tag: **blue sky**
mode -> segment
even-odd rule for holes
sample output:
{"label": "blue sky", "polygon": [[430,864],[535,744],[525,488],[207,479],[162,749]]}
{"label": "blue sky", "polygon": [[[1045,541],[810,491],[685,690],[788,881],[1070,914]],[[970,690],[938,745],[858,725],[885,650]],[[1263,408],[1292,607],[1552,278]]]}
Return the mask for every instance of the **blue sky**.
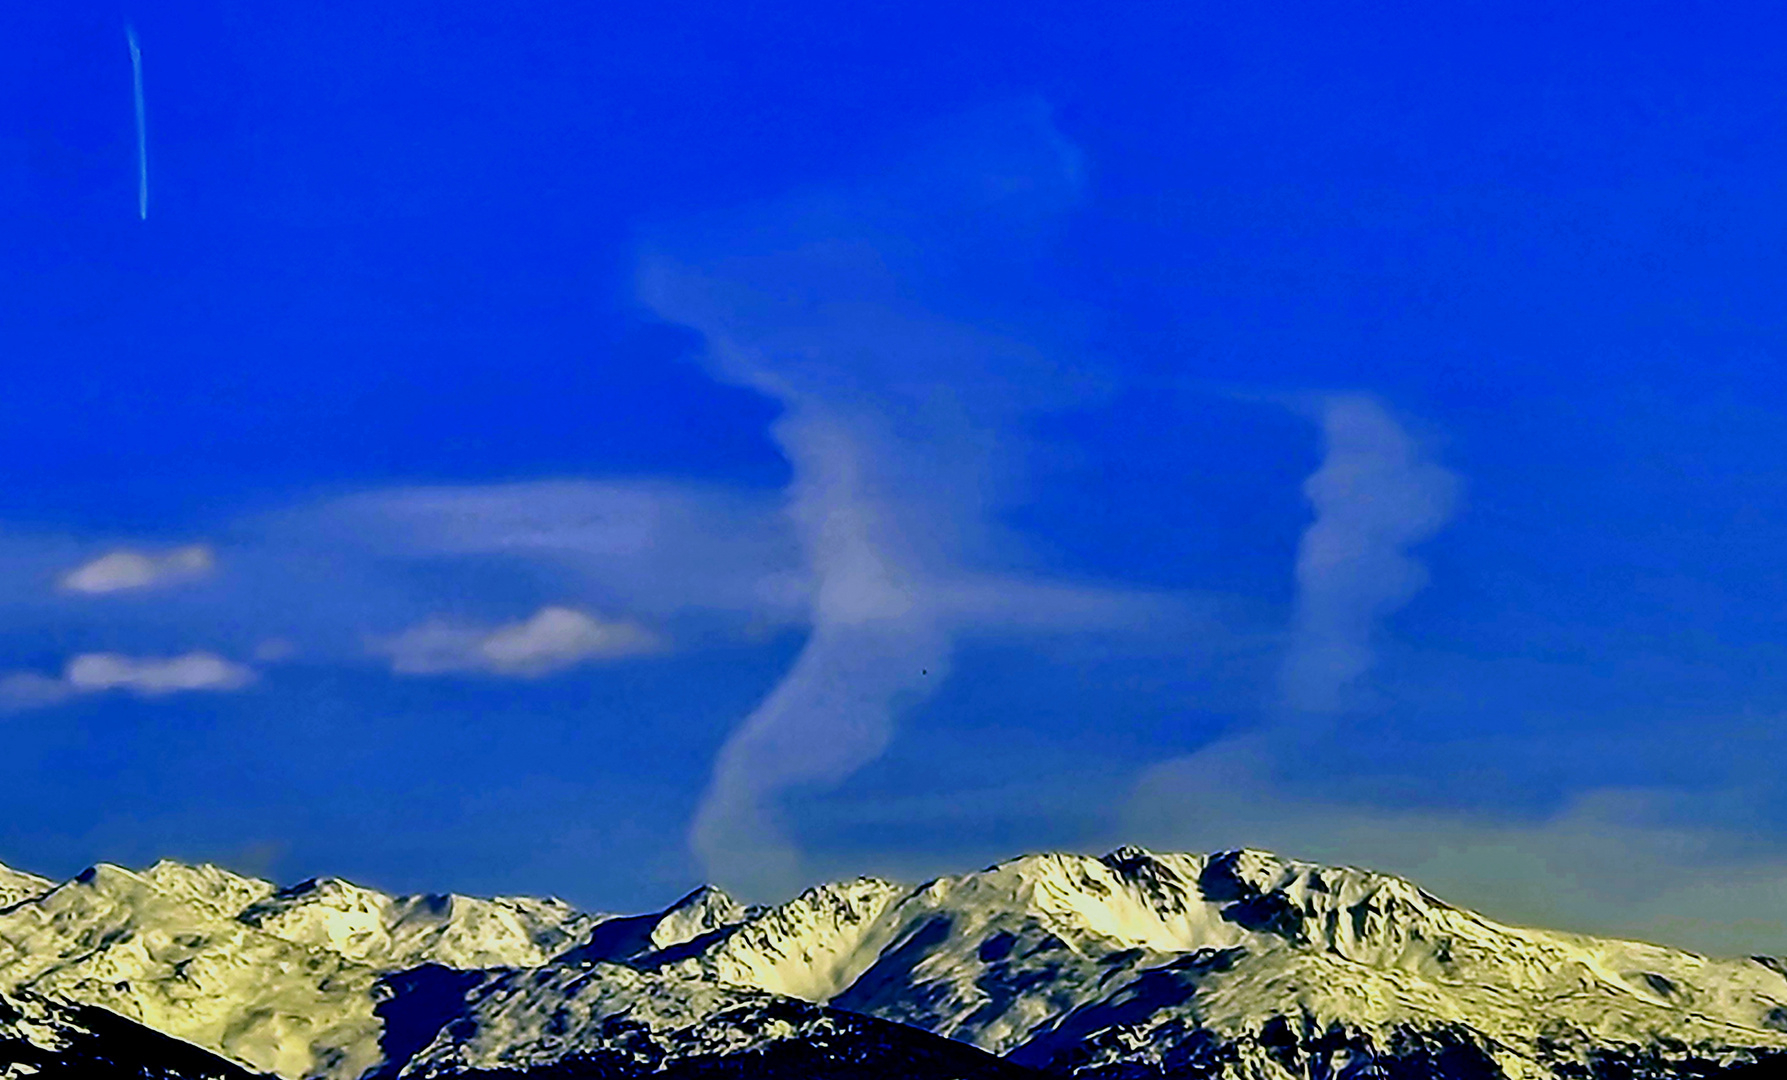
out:
{"label": "blue sky", "polygon": [[[1780,28],[1761,7],[1230,5],[539,5],[377,3],[57,5],[0,14],[0,715],[8,794],[0,861],[58,875],[99,860],[208,859],[286,879],[331,872],[393,889],[558,893],[592,908],[640,909],[710,876],[765,898],[837,873],[932,874],[1038,848],[1257,846],[1396,870],[1496,916],[1730,950],[1787,951],[1787,794],[1782,785],[1787,525],[1784,80],[1767,46]],[[127,24],[143,45],[151,209],[139,220]]]}

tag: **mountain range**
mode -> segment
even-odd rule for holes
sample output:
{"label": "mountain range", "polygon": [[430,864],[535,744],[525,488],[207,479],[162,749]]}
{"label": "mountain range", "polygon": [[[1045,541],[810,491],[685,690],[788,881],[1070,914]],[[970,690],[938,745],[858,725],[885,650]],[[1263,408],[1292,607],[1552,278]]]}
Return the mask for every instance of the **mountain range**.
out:
{"label": "mountain range", "polygon": [[1170,855],[1127,846],[1103,856],[1040,853],[916,885],[868,877],[817,886],[777,906],[748,906],[709,886],[654,914],[606,917],[551,899],[392,895],[328,877],[285,887],[211,866],[164,861],[139,871],[101,864],[61,884],[0,866],[0,1080],[32,1076],[326,1080],[800,1077],[1018,1080],[1459,1078],[1465,1080],[1787,1075],[1787,962],[1775,957],[1714,958],[1649,944],[1507,926],[1438,899],[1401,877],[1350,867],[1319,866],[1255,850]]}

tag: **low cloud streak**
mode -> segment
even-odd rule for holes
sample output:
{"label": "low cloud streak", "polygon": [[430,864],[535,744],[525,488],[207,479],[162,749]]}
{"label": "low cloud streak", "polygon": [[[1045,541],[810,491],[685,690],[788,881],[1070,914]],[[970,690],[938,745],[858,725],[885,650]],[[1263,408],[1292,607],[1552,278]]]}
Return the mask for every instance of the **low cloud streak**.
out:
{"label": "low cloud streak", "polygon": [[362,493],[278,517],[266,526],[273,536],[299,534],[315,545],[348,550],[358,558],[421,560],[496,558],[567,569],[586,583],[601,606],[661,618],[697,611],[787,623],[803,619],[811,585],[795,539],[774,494],[647,480],[556,480],[507,484],[402,488]]}
{"label": "low cloud streak", "polygon": [[0,677],[0,710],[13,711],[51,706],[82,696],[117,690],[152,698],[187,692],[226,692],[244,689],[257,679],[253,669],[209,652],[197,651],[170,657],[134,657],[117,653],[87,653],[69,659],[60,678],[25,671]]}
{"label": "low cloud streak", "polygon": [[527,619],[491,627],[478,627],[438,619],[427,621],[391,637],[374,639],[368,646],[373,653],[389,657],[394,672],[403,675],[430,675],[471,673],[527,678],[541,677],[591,662],[641,655],[662,650],[660,637],[632,621],[599,619],[576,609],[547,605]]}
{"label": "low cloud streak", "polygon": [[159,553],[122,548],[100,556],[64,574],[60,581],[62,588],[71,592],[93,595],[157,588],[196,580],[208,575],[215,569],[215,558],[210,546],[190,545]]}

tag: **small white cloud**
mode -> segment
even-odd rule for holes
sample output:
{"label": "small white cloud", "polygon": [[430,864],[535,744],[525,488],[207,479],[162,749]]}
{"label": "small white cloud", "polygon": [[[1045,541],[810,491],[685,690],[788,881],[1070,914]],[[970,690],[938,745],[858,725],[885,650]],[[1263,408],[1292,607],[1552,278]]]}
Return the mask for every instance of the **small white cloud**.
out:
{"label": "small white cloud", "polygon": [[626,620],[604,621],[573,609],[548,605],[528,619],[491,628],[469,626],[433,619],[391,637],[371,642],[372,651],[389,656],[395,673],[413,675],[472,672],[536,678],[586,662],[647,653],[662,647],[659,638],[644,627]]}
{"label": "small white cloud", "polygon": [[247,667],[206,652],[195,652],[169,658],[135,658],[113,653],[83,654],[72,659],[65,668],[64,681],[77,692],[94,692],[121,688],[145,696],[157,696],[184,691],[224,691],[240,689],[254,680],[254,672]]}
{"label": "small white cloud", "polygon": [[69,571],[61,578],[63,589],[86,594],[101,594],[168,585],[204,577],[215,568],[215,558],[211,549],[203,544],[181,547],[157,554],[125,549],[113,551]]}
{"label": "small white cloud", "polygon": [[0,676],[0,713],[53,706],[79,696],[120,689],[146,698],[191,691],[234,691],[253,683],[256,675],[253,669],[208,652],[198,651],[172,657],[132,657],[114,653],[80,654],[69,660],[60,679],[29,671]]}

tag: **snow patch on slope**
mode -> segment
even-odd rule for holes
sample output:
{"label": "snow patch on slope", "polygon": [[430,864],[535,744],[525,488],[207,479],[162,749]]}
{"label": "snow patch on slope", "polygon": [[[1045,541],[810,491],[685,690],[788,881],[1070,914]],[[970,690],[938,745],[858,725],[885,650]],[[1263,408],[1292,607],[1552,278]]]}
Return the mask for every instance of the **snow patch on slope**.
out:
{"label": "snow patch on slope", "polygon": [[0,1080],[206,1080],[256,1080],[249,1073],[196,1047],[97,1008],[47,1000],[38,996],[0,993]]}
{"label": "snow patch on slope", "polygon": [[581,940],[600,921],[556,899],[512,898],[481,899],[453,894],[395,897],[335,878],[319,878],[284,889],[240,910],[240,920],[284,939],[327,949],[382,970],[396,970],[429,963],[467,969],[474,968],[539,965]]}
{"label": "snow patch on slope", "polygon": [[309,948],[259,932],[206,906],[160,890],[147,877],[104,863],[38,897],[0,912],[0,988],[21,988],[106,1008],[259,1069],[287,1076],[356,1077],[379,1061],[378,1024],[371,1009],[374,972],[333,953]]}
{"label": "snow patch on slope", "polygon": [[737,924],[753,913],[724,891],[714,886],[702,886],[681,899],[654,921],[647,939],[650,949],[661,950],[693,941],[725,927]]}
{"label": "snow patch on slope", "polygon": [[0,863],[0,910],[47,891],[55,884],[48,879],[8,867]]}
{"label": "snow patch on slope", "polygon": [[468,994],[466,1010],[405,1065],[399,1075],[405,1078],[447,1078],[480,1069],[479,1075],[531,1075],[611,1077],[664,1075],[680,1077],[719,1076],[789,1077],[896,1076],[925,1080],[992,1079],[1030,1075],[961,1046],[915,1030],[797,1000],[672,971],[644,971],[621,965],[600,963],[578,968],[560,966],[501,973]]}
{"label": "snow patch on slope", "polygon": [[1504,926],[1436,899],[1404,879],[1350,867],[1325,867],[1249,850],[1190,856],[1122,848],[1100,859],[1064,853],[1029,856],[911,888],[870,880],[810,890],[792,902],[759,912],[668,961],[679,972],[828,1004],[922,1028],[996,1052],[1049,1060],[1070,1046],[1102,1039],[1115,1045],[1169,1047],[1196,1037],[1264,1047],[1269,1026],[1291,1016],[1322,1031],[1335,1024],[1380,1048],[1419,1032],[1469,1030],[1511,1062],[1535,1063],[1552,1041],[1577,1054],[1595,1045],[1645,1046],[1671,1039],[1702,1049],[1787,1046],[1787,977],[1765,962],[1708,959],[1662,947]]}
{"label": "snow patch on slope", "polygon": [[1378,1056],[1474,1061],[1513,1077],[1546,1077],[1605,1052],[1639,1059],[1738,1062],[1787,1046],[1787,961],[1714,959],[1651,945],[1505,926],[1437,899],[1404,879],[1356,868],[1320,866],[1253,850],[1171,855],[1124,847],[1103,856],[1035,854],[915,886],[867,878],[815,887],[782,905],[748,909],[718,889],[700,888],[660,913],[604,921],[551,899],[394,896],[328,877],[282,889],[214,867],[161,863],[139,874],[106,865],[0,911],[0,989],[21,985],[109,1008],[281,1076],[348,1080],[375,1066],[416,1076],[594,1058],[644,1067],[710,1054],[757,1053],[810,1040],[888,1039],[853,1013],[903,1024],[1067,1075],[1093,1077],[1141,1068],[1198,1068],[1225,1078],[1352,1074]]}
{"label": "snow patch on slope", "polygon": [[242,876],[208,863],[194,866],[164,859],[142,872],[141,876],[158,890],[172,897],[201,907],[221,917],[233,918],[246,907],[272,894],[276,888],[272,883],[261,879]]}
{"label": "snow patch on slope", "polygon": [[0,988],[20,987],[100,1006],[263,1071],[350,1080],[382,1061],[382,1024],[375,1013],[380,975],[426,963],[471,969],[537,965],[578,941],[597,920],[555,900],[445,896],[394,897],[335,879],[312,880],[286,890],[212,866],[163,861],[140,873],[105,864],[0,911]]}
{"label": "snow patch on slope", "polygon": [[673,962],[680,972],[814,1002],[826,1002],[852,984],[876,959],[889,940],[894,926],[882,916],[910,887],[866,877],[849,882],[816,886],[787,903],[751,913],[745,920],[721,932],[699,954]]}

